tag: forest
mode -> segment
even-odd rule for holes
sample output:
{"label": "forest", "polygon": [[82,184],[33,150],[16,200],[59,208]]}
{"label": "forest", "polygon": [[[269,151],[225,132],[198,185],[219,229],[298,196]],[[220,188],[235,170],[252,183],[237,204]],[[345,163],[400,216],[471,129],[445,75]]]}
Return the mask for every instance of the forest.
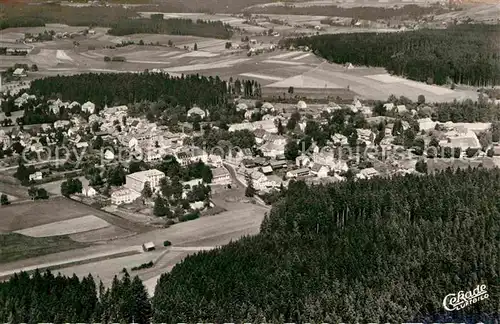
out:
{"label": "forest", "polygon": [[206,21],[200,20],[194,21],[190,19],[133,19],[127,20],[123,19],[115,23],[108,32],[110,35],[121,36],[139,33],[144,34],[160,34],[183,35],[194,35],[202,37],[207,37],[229,39],[232,35],[232,31],[230,26],[219,21]]}
{"label": "forest", "polygon": [[110,288],[106,289],[101,282],[97,283],[91,275],[80,279],[74,275],[70,277],[58,275],[56,276],[49,271],[42,273],[35,271],[32,276],[24,272],[14,275],[9,281],[0,283],[0,321],[7,323],[95,323],[99,322],[106,323],[138,323],[143,324],[148,323],[152,312],[151,305],[145,288],[141,280],[137,277],[132,278],[125,270],[122,279],[115,277]]}
{"label": "forest", "polygon": [[[243,119],[243,114],[236,111],[234,103],[230,100],[233,96],[242,94],[248,97],[255,97],[259,95],[260,85],[254,81],[238,80],[226,82],[217,77],[208,77],[197,75],[182,75],[177,78],[165,73],[89,73],[70,76],[57,76],[34,80],[31,84],[29,93],[47,99],[56,97],[66,101],[76,101],[82,103],[90,101],[96,104],[98,110],[105,106],[124,105],[130,104],[129,115],[134,116],[146,114],[148,120],[170,125],[177,125],[178,121],[185,122],[187,109],[197,105],[209,111],[211,121],[220,121],[224,123],[239,122]],[[234,89],[241,89],[240,93]]]}
{"label": "forest", "polygon": [[102,107],[106,104],[111,106],[139,102],[144,100],[149,101],[155,101],[162,99],[175,105],[179,104],[186,107],[191,107],[196,104],[203,106],[216,105],[227,103],[228,93],[225,82],[216,77],[216,78],[193,75],[174,77],[167,74],[155,73],[143,73],[139,74],[129,73],[114,74],[110,73],[101,74],[97,73],[88,73],[71,76],[58,76],[35,80],[31,83],[30,92],[38,96],[56,96],[64,100],[74,100],[81,103],[90,101]]}
{"label": "forest", "polygon": [[425,29],[413,31],[394,33],[356,33],[323,35],[283,40],[282,45],[309,46],[317,54],[331,62],[380,67],[386,68],[389,73],[406,77],[413,80],[440,85],[456,83],[477,86],[488,86],[500,84],[500,58],[497,45],[497,40],[500,29],[499,25],[460,25],[442,29]]}
{"label": "forest", "polygon": [[372,7],[367,6],[347,8],[336,6],[314,6],[296,7],[292,5],[284,6],[276,6],[256,7],[246,10],[246,12],[256,14],[306,15],[317,16],[348,17],[358,19],[375,21],[381,19],[389,19],[397,17],[403,17],[411,19],[416,19],[429,14],[440,14],[446,12],[446,10],[440,6],[433,6],[425,7],[411,4],[413,5],[406,5],[398,8]]}
{"label": "forest", "polygon": [[[291,182],[288,189],[282,189],[281,196],[261,225],[261,233],[217,249],[190,256],[161,277],[153,298],[149,301],[142,282],[124,272],[121,279],[115,278],[109,290],[89,276],[84,278],[55,276],[51,273],[18,274],[6,282],[0,283],[0,320],[8,323],[71,322],[178,323],[225,323],[229,322],[258,323],[357,323],[438,322],[497,323],[500,315],[499,249],[500,241],[500,170],[469,169],[453,172],[449,170],[431,175],[352,181],[321,186],[307,186],[303,181]],[[487,285],[488,298],[454,312],[443,312],[442,301],[446,295],[474,289],[479,284]]]}
{"label": "forest", "polygon": [[[366,180],[308,187],[302,182],[293,182],[262,223],[260,235],[245,238],[218,249],[186,258],[169,273],[162,275],[153,298],[153,322],[259,322],[330,323],[434,321],[456,321],[498,323],[500,290],[498,278],[500,266],[499,246],[500,242],[500,170],[470,170],[447,171],[431,176],[412,176]],[[445,295],[475,288],[479,283],[487,285],[489,298],[455,312],[444,312],[442,302]]]}
{"label": "forest", "polygon": [[151,11],[151,7],[136,7],[132,10],[117,6],[111,7],[72,7],[60,5],[55,4],[23,5],[6,5],[0,8],[0,29],[23,27],[40,27],[50,23],[61,23],[73,26],[88,26],[110,27],[109,34],[119,36],[137,33],[163,33],[177,35],[190,35],[204,37],[210,37],[226,39],[231,37],[232,32],[230,27],[220,22],[193,21],[189,19],[168,19],[164,20],[142,19],[137,13],[141,11]]}
{"label": "forest", "polygon": [[[38,27],[53,23],[58,23],[67,24],[73,26],[95,26],[110,27],[110,24],[122,20],[130,19],[138,16],[136,12],[132,10],[119,7],[77,7],[63,6],[55,3],[49,4],[28,5],[24,4],[4,4],[0,9],[0,29],[20,27]],[[140,10],[140,8],[135,9]]]}

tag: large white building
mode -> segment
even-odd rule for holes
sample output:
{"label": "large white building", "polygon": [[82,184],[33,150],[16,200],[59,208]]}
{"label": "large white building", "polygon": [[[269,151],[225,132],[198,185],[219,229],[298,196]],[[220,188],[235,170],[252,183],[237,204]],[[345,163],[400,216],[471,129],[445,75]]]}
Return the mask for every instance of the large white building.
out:
{"label": "large white building", "polygon": [[111,203],[115,205],[120,205],[126,203],[130,203],[139,198],[141,195],[140,193],[134,190],[127,188],[123,188],[113,192],[111,195]]}
{"label": "large white building", "polygon": [[165,177],[165,173],[155,169],[150,170],[142,171],[130,174],[126,176],[126,180],[125,187],[129,189],[133,190],[139,193],[142,191],[146,182],[149,182],[150,186],[153,191],[158,188],[159,188],[160,184],[160,180]]}
{"label": "large white building", "polygon": [[231,178],[229,172],[223,167],[220,167],[212,169],[212,176],[213,174],[212,183],[214,185],[227,185],[232,183]]}

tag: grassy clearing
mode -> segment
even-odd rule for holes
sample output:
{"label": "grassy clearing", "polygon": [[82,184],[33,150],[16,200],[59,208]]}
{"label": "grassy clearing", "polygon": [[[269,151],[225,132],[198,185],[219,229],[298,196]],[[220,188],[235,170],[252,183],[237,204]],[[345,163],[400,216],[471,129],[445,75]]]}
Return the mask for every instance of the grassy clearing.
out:
{"label": "grassy clearing", "polygon": [[69,250],[77,248],[82,248],[88,246],[87,244],[75,242],[65,236],[41,238],[30,237],[15,233],[10,233],[8,234],[0,234],[0,263],[5,263],[12,262],[28,258],[40,256]]}

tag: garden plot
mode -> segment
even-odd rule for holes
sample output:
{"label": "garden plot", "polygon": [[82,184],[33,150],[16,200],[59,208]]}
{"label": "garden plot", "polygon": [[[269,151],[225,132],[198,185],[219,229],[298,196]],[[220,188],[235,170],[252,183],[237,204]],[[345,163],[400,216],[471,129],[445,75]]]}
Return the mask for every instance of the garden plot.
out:
{"label": "garden plot", "polygon": [[15,231],[16,233],[32,237],[46,237],[66,235],[90,231],[103,228],[109,226],[110,224],[102,219],[92,215],[56,222]]}

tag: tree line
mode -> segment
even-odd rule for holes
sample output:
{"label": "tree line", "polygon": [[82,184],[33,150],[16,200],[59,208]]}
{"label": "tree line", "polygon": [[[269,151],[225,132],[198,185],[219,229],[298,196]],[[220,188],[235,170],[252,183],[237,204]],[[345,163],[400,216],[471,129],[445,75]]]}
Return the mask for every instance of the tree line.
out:
{"label": "tree line", "polygon": [[[454,172],[450,170],[426,176],[409,176],[386,179],[379,178],[308,187],[303,181],[291,182],[262,223],[260,234],[231,243],[224,247],[190,256],[168,273],[161,276],[151,303],[139,278],[131,278],[125,271],[122,279],[115,278],[108,290],[89,276],[84,278],[56,276],[50,273],[16,274],[9,281],[0,283],[0,320],[11,323],[24,322],[127,322],[146,323],[150,321],[167,323],[224,322],[327,322],[458,322],[477,322],[498,323],[500,290],[498,275],[500,264],[498,253],[500,222],[500,212],[497,198],[500,193],[500,170],[467,169]],[[445,295],[475,288],[479,284],[486,284],[489,297],[458,311],[444,312],[442,302]]]}
{"label": "tree line", "polygon": [[148,323],[152,312],[151,305],[145,288],[141,280],[137,276],[132,279],[126,270],[120,280],[115,276],[110,287],[106,289],[102,283],[97,283],[91,275],[80,279],[75,275],[68,277],[59,274],[56,276],[49,271],[41,274],[37,269],[31,276],[25,272],[17,273],[8,281],[0,283],[0,321],[12,323],[86,323],[100,322],[107,323],[114,322],[137,323]]}
{"label": "tree line", "polygon": [[499,55],[496,46],[496,38],[500,30],[500,25],[459,25],[444,29],[426,29],[396,33],[358,33],[323,35],[284,40],[283,45],[308,46],[317,54],[332,62],[343,64],[349,62],[356,65],[374,66],[386,68],[389,73],[406,77],[413,80],[441,85],[449,83],[465,84],[476,86],[487,86],[500,84],[500,72]]}
{"label": "tree line", "polygon": [[[81,103],[90,101],[96,104],[97,112],[106,105],[110,106],[119,105],[129,105],[129,115],[134,116],[146,115],[147,120],[164,125],[175,126],[180,122],[187,122],[187,110],[194,106],[199,106],[209,112],[208,120],[226,123],[240,122],[244,119],[243,112],[237,112],[232,97],[242,95],[249,97],[258,97],[260,85],[254,81],[238,80],[227,82],[222,80],[217,76],[183,75],[176,77],[162,73],[146,73],[124,73],[118,74],[106,73],[102,74],[92,73],[81,74],[72,76],[57,76],[34,80],[31,84],[29,92],[44,100],[57,97],[65,101],[77,101]],[[33,123],[39,119],[43,122],[50,122],[59,117],[50,113],[46,104],[36,107],[34,102],[25,113],[24,124]],[[67,110],[60,110],[59,115],[64,114]]]}
{"label": "tree line", "polygon": [[224,104],[228,102],[228,92],[226,83],[218,77],[207,77],[196,75],[189,75],[177,77],[161,73],[122,73],[118,74],[110,73],[87,73],[71,76],[57,76],[34,80],[31,84],[30,93],[44,97],[56,96],[64,100],[74,100],[82,103],[90,101],[102,107],[106,105],[120,105],[138,102],[145,100],[156,101],[160,99],[190,108],[196,104],[204,106]]}
{"label": "tree line", "polygon": [[229,39],[232,35],[232,30],[230,26],[219,21],[208,21],[200,20],[194,21],[190,19],[176,19],[136,19],[120,20],[112,25],[111,29],[107,33],[117,36],[121,36],[139,33],[142,34],[160,34],[183,35],[194,35],[202,37],[207,37]]}
{"label": "tree line", "polygon": [[416,19],[429,14],[438,14],[445,13],[447,10],[438,5],[424,7],[411,4],[413,5],[407,5],[397,8],[373,7],[366,6],[360,7],[347,8],[336,6],[318,6],[296,7],[292,5],[282,6],[277,6],[255,7],[245,11],[249,13],[260,14],[286,14],[322,16],[341,17],[350,17],[356,19],[370,20],[375,21],[381,19],[389,19],[397,17],[410,18]]}
{"label": "tree line", "polygon": [[138,11],[151,11],[151,8],[146,6],[130,9],[119,6],[108,7],[104,6],[96,7],[76,7],[64,6],[54,3],[34,6],[7,4],[2,7],[4,14],[0,22],[0,29],[23,27],[41,27],[51,23],[61,23],[73,26],[91,26],[110,27],[109,34],[119,36],[137,33],[161,33],[177,35],[190,35],[204,37],[210,37],[226,39],[231,38],[232,30],[230,26],[219,21],[210,22],[201,20],[193,21],[189,19],[168,19],[164,20],[140,18]]}
{"label": "tree line", "polygon": [[[216,250],[201,253],[187,258],[170,273],[162,275],[153,298],[153,321],[158,322],[200,322],[213,321],[302,323],[313,322],[403,322],[466,321],[498,323],[500,290],[498,275],[500,260],[498,255],[500,214],[497,197],[500,192],[500,170],[468,170],[442,172],[432,176],[410,176],[387,179],[376,179],[308,187],[302,182],[293,182],[262,223],[260,235],[245,238]],[[475,288],[479,284],[487,284],[489,298],[455,312],[444,312],[442,302],[445,295]]]}

